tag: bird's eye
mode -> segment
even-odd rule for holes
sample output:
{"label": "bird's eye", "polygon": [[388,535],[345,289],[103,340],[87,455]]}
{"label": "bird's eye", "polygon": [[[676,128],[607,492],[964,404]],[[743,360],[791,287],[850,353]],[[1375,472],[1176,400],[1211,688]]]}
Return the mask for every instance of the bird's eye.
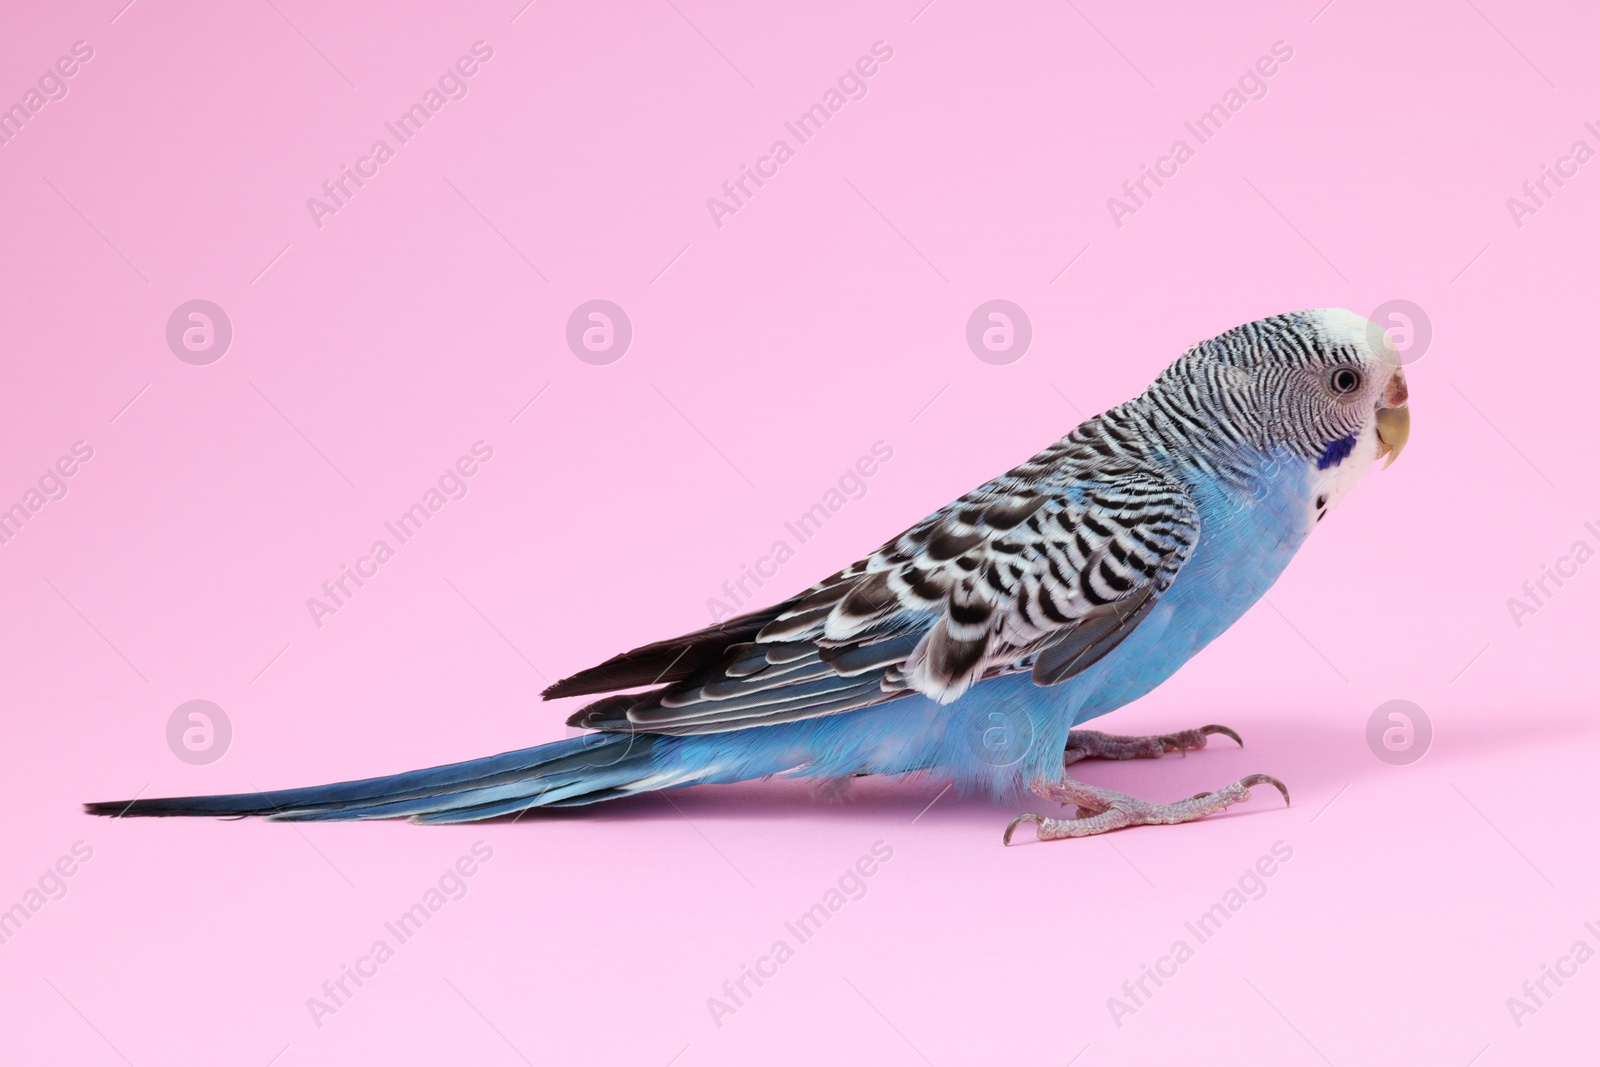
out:
{"label": "bird's eye", "polygon": [[1329,380],[1330,387],[1335,395],[1344,396],[1351,394],[1360,388],[1362,381],[1361,375],[1357,370],[1347,367],[1340,367],[1331,374]]}

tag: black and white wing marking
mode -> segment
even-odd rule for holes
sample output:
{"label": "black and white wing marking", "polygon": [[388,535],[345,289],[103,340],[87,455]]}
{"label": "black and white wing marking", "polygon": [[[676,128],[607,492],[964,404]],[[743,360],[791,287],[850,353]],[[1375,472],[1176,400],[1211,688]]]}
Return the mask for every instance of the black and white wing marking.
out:
{"label": "black and white wing marking", "polygon": [[1132,464],[1097,472],[1092,480],[1075,479],[1059,468],[1044,472],[1036,460],[975,490],[906,531],[874,553],[781,604],[688,635],[639,648],[553,685],[543,694],[549,698],[651,686],[650,692],[612,695],[585,707],[568,721],[575,726],[672,734],[719,732],[850,711],[918,692],[947,705],[984,678],[1027,669],[1039,685],[1054,685],[1086,669],[1116,647],[1143,619],[1192,553],[1199,535],[1196,507],[1181,487],[1151,468]]}

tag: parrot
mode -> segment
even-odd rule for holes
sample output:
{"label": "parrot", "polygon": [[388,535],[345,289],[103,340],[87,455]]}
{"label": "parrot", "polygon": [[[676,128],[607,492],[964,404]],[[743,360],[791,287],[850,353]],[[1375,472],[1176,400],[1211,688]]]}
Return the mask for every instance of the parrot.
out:
{"label": "parrot", "polygon": [[1392,464],[1410,438],[1408,388],[1399,351],[1381,326],[1345,309],[1313,309],[1261,318],[1190,346],[1137,397],[1088,419],[1028,460],[937,510],[866,556],[786,600],[628,651],[549,685],[542,698],[592,697],[566,721],[582,733],[522,750],[410,772],[325,785],[237,794],[90,803],[85,811],[98,816],[259,816],[284,822],[407,818],[421,824],[448,824],[595,804],[651,792],[778,777],[811,779],[823,787],[866,775],[928,779],[1005,804],[1031,797],[1059,805],[1060,817],[1021,813],[1004,829],[1003,842],[1031,822],[1037,840],[1079,838],[1130,827],[1191,822],[1246,800],[1252,787],[1272,786],[1289,802],[1287,785],[1261,773],[1177,802],[1154,803],[1082,781],[1067,773],[1080,760],[1152,758],[1202,748],[1213,734],[1244,744],[1236,732],[1217,723],[1155,736],[1125,736],[1079,727],[1148,694],[1243,616],[1278,578],[1311,532],[1380,459]]}

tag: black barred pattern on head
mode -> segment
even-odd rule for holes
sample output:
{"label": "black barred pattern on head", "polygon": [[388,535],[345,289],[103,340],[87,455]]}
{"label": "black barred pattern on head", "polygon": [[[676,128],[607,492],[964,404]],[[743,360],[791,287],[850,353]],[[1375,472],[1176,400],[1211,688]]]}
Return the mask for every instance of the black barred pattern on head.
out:
{"label": "black barred pattern on head", "polygon": [[671,734],[720,732],[860,709],[917,692],[947,704],[987,677],[1027,670],[1039,685],[1056,684],[1090,667],[1126,637],[1166,591],[1202,536],[1190,485],[1247,485],[1274,448],[1312,460],[1332,441],[1361,429],[1362,416],[1330,395],[1323,382],[1337,366],[1364,367],[1359,332],[1345,319],[1333,324],[1319,311],[1261,319],[1194,346],[1164,371],[1143,395],[1089,420],[1027,461],[924,519],[868,556],[778,606],[619,656],[550,687],[547,698],[649,686],[649,692],[610,696],[587,706],[568,721],[579,727]]}
{"label": "black barred pattern on head", "polygon": [[1195,345],[1168,367],[1145,393],[1105,416],[1133,408],[1142,430],[1160,444],[1175,467],[1190,465],[1204,476],[1232,484],[1250,480],[1256,453],[1281,448],[1308,461],[1318,457],[1329,442],[1359,432],[1369,411],[1329,395],[1323,384],[1338,367],[1362,368],[1367,365],[1365,322],[1331,331],[1322,312],[1296,312],[1250,322]]}

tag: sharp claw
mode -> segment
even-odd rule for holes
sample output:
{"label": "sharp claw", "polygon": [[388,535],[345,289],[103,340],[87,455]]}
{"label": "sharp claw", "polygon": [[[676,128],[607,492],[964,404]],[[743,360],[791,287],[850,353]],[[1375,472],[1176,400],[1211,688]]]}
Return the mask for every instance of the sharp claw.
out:
{"label": "sharp claw", "polygon": [[1266,784],[1274,786],[1283,796],[1287,807],[1290,803],[1289,792],[1285,784],[1271,776],[1263,774],[1254,774],[1240,780],[1239,784],[1247,789],[1252,786]]}
{"label": "sharp claw", "polygon": [[1241,737],[1232,729],[1222,725],[1215,724],[1211,724],[1202,727],[1200,731],[1203,735],[1220,734],[1227,736],[1235,741],[1241,748],[1244,747]]}
{"label": "sharp claw", "polygon": [[1038,824],[1042,824],[1043,818],[1035,813],[1025,813],[1017,816],[1009,823],[1003,834],[1003,845],[1009,846],[1015,829],[1024,821],[1031,820]]}
{"label": "sharp claw", "polygon": [[[1041,841],[1090,836],[1131,826],[1190,822],[1215,813],[1249,798],[1252,787],[1271,784],[1283,796],[1286,806],[1291,802],[1287,786],[1277,778],[1264,774],[1252,774],[1214,791],[1197,793],[1187,800],[1166,804],[1152,804],[1067,778],[1058,783],[1036,782],[1032,790],[1045,799],[1074,804],[1076,821],[1065,822],[1031,813],[1018,814],[1004,830],[1003,843],[1009,845],[1018,826],[1028,821],[1037,825],[1036,838]],[[1094,821],[1084,822],[1085,816],[1092,816]]]}

